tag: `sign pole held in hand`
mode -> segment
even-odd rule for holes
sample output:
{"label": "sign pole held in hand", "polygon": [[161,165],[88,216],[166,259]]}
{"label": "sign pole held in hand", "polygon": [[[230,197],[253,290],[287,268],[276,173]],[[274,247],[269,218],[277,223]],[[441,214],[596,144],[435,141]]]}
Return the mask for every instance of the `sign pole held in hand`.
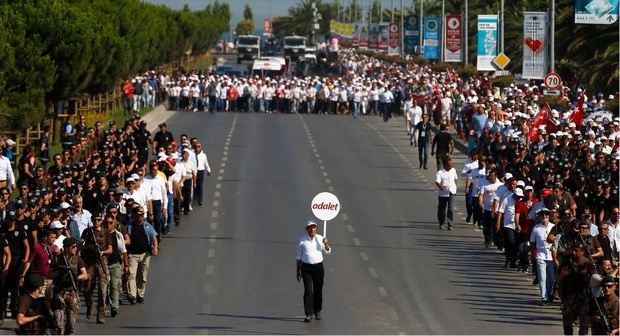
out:
{"label": "sign pole held in hand", "polygon": [[340,204],[338,198],[334,195],[328,192],[323,192],[316,195],[313,199],[311,204],[311,208],[314,215],[319,219],[324,221],[324,237],[326,237],[326,226],[327,221],[331,220],[337,216],[340,210]]}

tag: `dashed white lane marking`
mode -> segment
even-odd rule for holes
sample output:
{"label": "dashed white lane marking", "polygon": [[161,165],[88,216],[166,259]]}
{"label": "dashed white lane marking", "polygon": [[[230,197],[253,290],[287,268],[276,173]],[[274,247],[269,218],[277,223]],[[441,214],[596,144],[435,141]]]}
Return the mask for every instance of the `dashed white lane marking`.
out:
{"label": "dashed white lane marking", "polygon": [[323,172],[323,176],[327,177],[328,175],[328,173],[327,172]]}
{"label": "dashed white lane marking", "polygon": [[216,236],[215,235],[211,235],[210,237],[209,235],[209,243],[215,243],[216,239]]}
{"label": "dashed white lane marking", "polygon": [[218,182],[219,181],[223,180],[223,175],[222,177],[221,175],[217,177]]}
{"label": "dashed white lane marking", "polygon": [[355,232],[355,231],[352,225],[347,225],[347,228],[348,232],[352,233]]}
{"label": "dashed white lane marking", "polygon": [[225,155],[223,158],[222,156],[222,161],[227,161],[228,159]]}
{"label": "dashed white lane marking", "polygon": [[213,275],[214,267],[213,265],[207,265],[206,267],[205,274],[208,275]]}
{"label": "dashed white lane marking", "polygon": [[212,222],[211,224],[211,228],[210,226],[211,230],[215,231],[216,229],[217,231],[217,224],[216,222]]}
{"label": "dashed white lane marking", "polygon": [[347,221],[348,219],[348,218],[347,214],[342,214],[342,216],[343,220]]}
{"label": "dashed white lane marking", "polygon": [[385,288],[381,286],[379,287],[378,288],[379,294],[383,297],[387,297],[388,295],[388,294]]}
{"label": "dashed white lane marking", "polygon": [[359,239],[358,238],[354,238],[352,239],[354,244],[354,245],[359,246],[361,246],[361,243]]}
{"label": "dashed white lane marking", "polygon": [[212,218],[217,218],[218,216],[218,211],[212,211]]}
{"label": "dashed white lane marking", "polygon": [[225,170],[224,169],[220,169],[219,172],[219,174],[224,174]]}
{"label": "dashed white lane marking", "polygon": [[398,314],[397,314],[396,310],[392,307],[388,307],[388,312],[391,318],[395,321],[399,320]]}
{"label": "dashed white lane marking", "polygon": [[331,192],[334,192],[334,188],[332,186],[328,186],[328,190]]}
{"label": "dashed white lane marking", "polygon": [[221,192],[217,191],[214,193],[214,197],[219,198],[220,197],[220,193]]}
{"label": "dashed white lane marking", "polygon": [[369,272],[371,276],[371,277],[376,278],[378,277],[378,275],[374,268],[368,268]]}
{"label": "dashed white lane marking", "polygon": [[360,252],[360,256],[363,261],[368,261],[369,259],[366,253],[364,252]]}
{"label": "dashed white lane marking", "polygon": [[321,165],[320,164],[320,169],[323,170],[325,170],[325,166]]}
{"label": "dashed white lane marking", "polygon": [[214,200],[213,203],[213,207],[215,207],[219,206],[219,201],[218,200]]}
{"label": "dashed white lane marking", "polygon": [[331,184],[331,180],[329,179],[324,180],[326,181],[326,184]]}
{"label": "dashed white lane marking", "polygon": [[208,258],[213,258],[215,255],[215,250],[214,248],[210,248],[208,251]]}
{"label": "dashed white lane marking", "polygon": [[224,163],[223,161],[220,166],[222,167],[220,168],[224,168],[226,165],[225,161]]}
{"label": "dashed white lane marking", "polygon": [[228,151],[225,150],[223,153],[223,156],[227,156],[228,155]]}
{"label": "dashed white lane marking", "polygon": [[215,189],[221,189],[222,185],[219,183],[217,183],[215,187],[217,188]]}

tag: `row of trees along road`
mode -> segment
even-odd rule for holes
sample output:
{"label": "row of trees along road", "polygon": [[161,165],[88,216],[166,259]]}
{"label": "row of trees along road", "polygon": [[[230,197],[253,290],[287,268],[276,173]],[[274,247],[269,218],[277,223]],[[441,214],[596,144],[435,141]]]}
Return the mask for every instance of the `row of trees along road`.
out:
{"label": "row of trees along road", "polygon": [[112,90],[123,78],[181,58],[187,50],[192,50],[193,54],[204,54],[213,47],[222,33],[228,29],[229,9],[228,4],[211,3],[203,11],[190,11],[187,6],[182,10],[173,10],[167,7],[149,4],[134,0],[5,0],[0,5],[0,131],[22,130],[40,122],[45,112],[45,105],[85,94],[93,95]]}
{"label": "row of trees along road", "polygon": [[[556,0],[555,49],[555,69],[565,81],[587,87],[589,96],[600,91],[610,93],[618,92],[619,83],[620,47],[619,22],[609,25],[574,25],[574,0]],[[287,16],[274,18],[272,26],[274,35],[280,38],[291,34],[305,35],[309,34],[312,15],[312,1],[316,3],[317,10],[321,15],[319,36],[329,36],[329,20],[339,18],[356,18],[359,23],[364,14],[364,22],[369,22],[368,2],[364,1],[366,7],[362,14],[361,1],[299,0],[293,7],[289,8]],[[505,0],[505,48],[504,53],[513,61],[505,68],[513,73],[520,73],[522,68],[523,28],[523,12],[530,11],[547,12],[550,6],[550,1],[528,0]],[[468,17],[468,53],[470,62],[475,62],[477,43],[477,16],[481,14],[495,14],[499,12],[500,0],[469,0]],[[379,1],[373,0],[370,20],[374,23],[381,22],[390,22],[392,16],[390,3],[384,1],[383,12]],[[424,17],[439,17],[441,13],[442,0],[425,0],[424,5]],[[463,0],[445,0],[445,14],[463,14],[465,10]],[[419,14],[421,0],[405,1],[404,15]],[[394,0],[394,22],[400,22],[400,2]]]}

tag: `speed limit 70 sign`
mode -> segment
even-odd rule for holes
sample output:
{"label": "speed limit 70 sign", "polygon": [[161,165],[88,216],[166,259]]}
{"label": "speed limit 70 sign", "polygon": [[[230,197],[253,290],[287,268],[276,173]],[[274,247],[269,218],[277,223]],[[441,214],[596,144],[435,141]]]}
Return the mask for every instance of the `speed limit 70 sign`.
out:
{"label": "speed limit 70 sign", "polygon": [[547,74],[544,79],[544,83],[548,90],[554,90],[560,88],[562,84],[561,77],[556,73],[552,72]]}

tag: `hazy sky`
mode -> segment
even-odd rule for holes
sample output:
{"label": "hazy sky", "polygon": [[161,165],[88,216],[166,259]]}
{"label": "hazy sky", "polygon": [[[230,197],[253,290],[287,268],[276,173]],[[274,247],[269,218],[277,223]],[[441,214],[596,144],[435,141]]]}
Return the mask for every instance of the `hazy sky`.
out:
{"label": "hazy sky", "polygon": [[[262,20],[270,17],[270,6],[273,17],[282,16],[286,16],[289,8],[293,7],[297,2],[297,0],[219,0],[220,3],[230,1],[233,14],[232,20],[233,28],[241,20],[243,19],[243,11],[246,4],[249,3],[253,11],[255,24],[257,28],[262,27]],[[210,3],[212,3],[216,0],[142,0],[145,2],[156,4],[162,4],[173,9],[182,9],[185,4],[189,5],[190,9],[195,10],[202,10]]]}

